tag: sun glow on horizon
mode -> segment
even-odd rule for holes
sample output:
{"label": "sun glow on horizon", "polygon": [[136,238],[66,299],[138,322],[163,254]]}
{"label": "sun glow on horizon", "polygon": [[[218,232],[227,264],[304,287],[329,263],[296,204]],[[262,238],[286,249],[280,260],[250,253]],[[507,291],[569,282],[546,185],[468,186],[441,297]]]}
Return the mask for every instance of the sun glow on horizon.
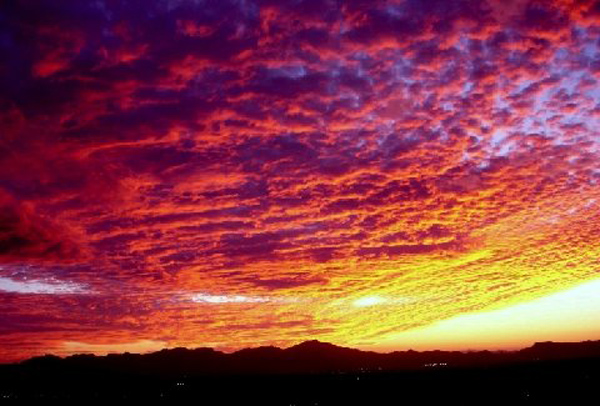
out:
{"label": "sun glow on horizon", "polygon": [[378,345],[368,347],[380,350],[405,349],[425,350],[440,349],[469,350],[500,349],[516,349],[525,347],[540,341],[580,341],[585,337],[589,339],[600,339],[600,282],[600,278],[566,290],[534,300],[493,311],[464,314],[423,327],[399,333]]}

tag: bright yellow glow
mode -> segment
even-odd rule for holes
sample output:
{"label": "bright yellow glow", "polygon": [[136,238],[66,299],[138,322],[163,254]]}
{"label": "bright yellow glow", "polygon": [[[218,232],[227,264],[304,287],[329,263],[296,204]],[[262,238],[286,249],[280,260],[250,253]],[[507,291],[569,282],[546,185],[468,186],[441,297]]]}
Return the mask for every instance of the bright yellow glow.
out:
{"label": "bright yellow glow", "polygon": [[399,333],[375,348],[381,350],[411,349],[420,350],[443,348],[459,350],[472,349],[508,349],[526,347],[537,341],[579,341],[583,337],[600,339],[600,280],[594,280],[571,289],[535,300],[494,311],[461,315],[425,327]]}
{"label": "bright yellow glow", "polygon": [[59,353],[69,354],[76,353],[92,353],[102,355],[113,353],[129,352],[136,353],[141,353],[157,351],[166,347],[166,342],[154,340],[138,340],[140,341],[126,343],[104,344],[95,344],[79,342],[67,342],[63,343],[62,351],[56,351]]}
{"label": "bright yellow glow", "polygon": [[359,307],[365,307],[383,304],[387,301],[387,299],[379,296],[368,296],[358,299],[353,302],[354,306]]}

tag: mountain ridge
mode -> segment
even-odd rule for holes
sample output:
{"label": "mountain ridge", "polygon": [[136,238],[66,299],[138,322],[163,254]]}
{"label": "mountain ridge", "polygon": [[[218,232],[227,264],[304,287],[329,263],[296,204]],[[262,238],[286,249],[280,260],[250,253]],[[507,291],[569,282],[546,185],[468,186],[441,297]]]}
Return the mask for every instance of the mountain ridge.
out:
{"label": "mountain ridge", "polygon": [[60,357],[53,355],[36,356],[15,364],[5,364],[48,368],[69,367],[106,369],[132,371],[142,370],[160,373],[167,371],[207,374],[252,373],[316,373],[338,371],[355,371],[359,370],[388,371],[437,367],[464,367],[535,361],[545,361],[591,357],[600,357],[600,341],[568,342],[538,342],[529,347],[514,351],[474,351],[470,352],[435,350],[429,351],[396,351],[388,353],[380,353],[341,346],[316,340],[310,340],[285,348],[266,346],[246,348],[231,353],[227,353],[207,347],[190,348],[180,347],[163,349],[159,351],[143,354],[125,352],[120,354],[97,355],[84,353]]}

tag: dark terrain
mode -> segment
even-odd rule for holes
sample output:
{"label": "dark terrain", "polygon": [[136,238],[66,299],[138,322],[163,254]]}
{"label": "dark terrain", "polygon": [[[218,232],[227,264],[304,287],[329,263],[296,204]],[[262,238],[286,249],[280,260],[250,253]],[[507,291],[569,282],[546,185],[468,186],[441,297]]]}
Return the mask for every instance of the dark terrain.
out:
{"label": "dark terrain", "polygon": [[538,343],[528,348],[513,352],[487,352],[408,351],[383,354],[357,350],[314,341],[309,341],[287,349],[264,347],[242,350],[229,355],[207,348],[192,349],[178,348],[143,355],[126,353],[105,356],[77,355],[61,358],[49,355],[30,359],[17,364],[0,365],[0,403],[40,403],[52,400],[64,402],[99,402],[162,401],[175,404],[218,405],[359,405],[469,404],[537,404],[541,405],[597,403],[600,396],[600,340],[577,343]]}

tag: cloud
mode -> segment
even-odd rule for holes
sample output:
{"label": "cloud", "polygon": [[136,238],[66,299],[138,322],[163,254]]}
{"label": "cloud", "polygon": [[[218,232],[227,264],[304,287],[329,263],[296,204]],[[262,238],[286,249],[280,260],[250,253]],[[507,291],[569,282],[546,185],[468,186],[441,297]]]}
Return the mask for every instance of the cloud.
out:
{"label": "cloud", "polygon": [[218,295],[199,293],[192,295],[191,299],[193,302],[211,304],[225,304],[234,303],[241,304],[264,303],[291,303],[298,300],[294,298],[282,297],[255,296],[237,295]]}
{"label": "cloud", "polygon": [[50,220],[36,215],[33,206],[17,202],[14,198],[0,190],[0,240],[0,257],[4,263],[15,261],[68,261],[79,257],[82,253],[80,248],[63,229]]}
{"label": "cloud", "polygon": [[[0,294],[0,310],[8,319],[0,344],[24,355],[60,349],[63,342],[134,343],[149,336],[173,346],[208,343],[225,348],[318,339],[349,345],[368,339],[374,343],[391,334],[497,304],[509,305],[541,296],[594,277],[598,220],[592,202],[599,201],[598,163],[597,6],[593,1],[504,2],[444,1],[228,1],[146,3],[21,1],[1,5],[0,62],[0,221],[0,262],[5,289]],[[362,297],[415,298],[402,313],[392,306],[347,306]],[[65,294],[68,286],[91,290],[95,295]],[[196,300],[181,300],[181,292],[201,292]],[[199,304],[212,305],[210,314],[198,312]]]}
{"label": "cloud", "polygon": [[361,298],[354,301],[353,305],[357,307],[364,307],[378,305],[383,304],[387,302],[387,299],[379,296],[366,296]]}
{"label": "cloud", "polygon": [[46,294],[53,295],[76,294],[89,294],[90,292],[88,288],[77,283],[53,280],[16,280],[8,278],[0,277],[0,291],[12,293],[31,294]]}

